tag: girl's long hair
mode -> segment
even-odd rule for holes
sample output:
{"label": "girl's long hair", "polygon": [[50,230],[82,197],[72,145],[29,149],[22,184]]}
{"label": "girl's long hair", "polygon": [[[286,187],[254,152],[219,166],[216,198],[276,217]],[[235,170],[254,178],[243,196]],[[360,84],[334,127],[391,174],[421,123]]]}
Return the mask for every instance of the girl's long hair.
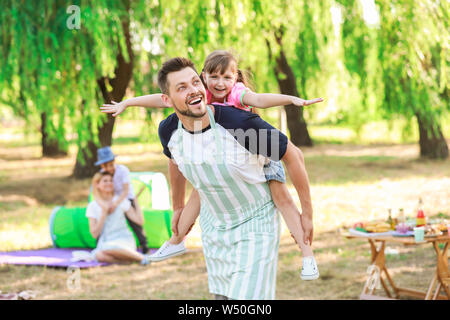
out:
{"label": "girl's long hair", "polygon": [[[241,82],[247,87],[253,90],[252,85],[249,80],[250,76],[250,73],[239,69],[237,60],[232,52],[224,50],[215,50],[206,57],[202,71],[208,73],[218,72],[222,74],[230,67],[234,68],[238,76],[237,82]],[[205,87],[207,88],[206,83],[201,73],[200,77]]]}
{"label": "girl's long hair", "polygon": [[101,197],[100,196],[98,189],[98,184],[103,177],[108,175],[112,177],[111,173],[107,172],[98,172],[93,176],[92,181],[92,191],[94,199],[97,200]]}

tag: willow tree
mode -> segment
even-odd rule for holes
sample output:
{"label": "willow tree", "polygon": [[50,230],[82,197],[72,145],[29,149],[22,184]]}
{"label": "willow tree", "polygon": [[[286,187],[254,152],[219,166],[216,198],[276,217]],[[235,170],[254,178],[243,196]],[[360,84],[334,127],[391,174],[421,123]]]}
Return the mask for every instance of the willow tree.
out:
{"label": "willow tree", "polygon": [[[102,101],[98,102],[95,112],[99,115],[98,106],[103,103],[109,103],[113,100],[120,101],[124,98],[127,88],[132,88],[136,94],[146,94],[159,91],[156,84],[156,75],[164,59],[178,55],[184,56],[190,54],[197,58],[196,62],[204,57],[199,49],[201,45],[208,42],[207,13],[208,7],[204,1],[164,2],[149,0],[134,1],[124,0],[120,2],[113,1],[101,2],[96,2],[80,12],[86,22],[83,31],[86,42],[86,47],[95,52],[97,56],[92,60],[101,67],[103,60],[103,49],[108,47],[108,59],[111,59],[111,69],[96,73],[97,90],[101,95]],[[86,142],[87,147],[81,149],[74,172],[76,176],[90,176],[96,169],[94,165],[97,146],[111,145],[115,119],[110,114],[100,117],[102,121],[88,133],[93,133],[82,140]],[[151,43],[149,50],[145,50],[143,42]]]}
{"label": "willow tree", "polygon": [[[81,56],[77,58],[82,60],[83,65],[93,63],[90,67],[92,74],[89,80],[90,84],[96,92],[96,108],[85,106],[86,100],[82,100],[82,109],[87,111],[82,119],[89,125],[90,119],[94,120],[90,128],[82,125],[78,126],[82,139],[79,143],[79,149],[74,171],[74,177],[89,177],[99,169],[94,166],[96,159],[96,151],[99,146],[110,146],[112,142],[112,136],[115,120],[110,114],[100,117],[98,107],[102,103],[111,103],[112,100],[121,102],[132,77],[134,55],[132,47],[130,24],[131,4],[129,0],[123,0],[116,2],[95,2],[90,7],[86,7],[81,10],[80,14],[85,22],[84,26],[76,36],[80,38],[84,47],[81,51]],[[108,68],[103,69],[105,61]]]}
{"label": "willow tree", "polygon": [[77,136],[78,153],[74,173],[76,177],[89,177],[98,169],[94,165],[96,158],[96,150],[99,146],[110,145],[115,119],[99,112],[99,106],[103,103],[122,99],[132,78],[133,62],[136,55],[133,50],[132,22],[137,21],[146,21],[146,27],[151,30],[150,17],[153,9],[158,6],[158,1],[132,1],[126,0],[116,1],[100,0],[95,2],[58,0],[33,2],[3,1],[0,16],[0,24],[11,28],[3,28],[0,40],[0,51],[3,57],[0,62],[2,71],[0,76],[1,98],[16,109],[16,114],[22,114],[28,119],[44,114],[46,132],[51,134],[61,141],[65,141],[66,128],[71,127]]}
{"label": "willow tree", "polygon": [[424,157],[435,158],[448,158],[448,147],[442,133],[440,121],[442,115],[450,112],[449,85],[447,78],[448,72],[447,65],[449,61],[448,48],[450,36],[448,23],[450,11],[449,1],[434,1],[430,0],[412,1],[402,0],[393,2],[386,0],[376,0],[380,10],[380,28],[378,40],[379,50],[379,60],[381,64],[384,90],[384,97],[383,110],[389,114],[400,114],[407,119],[416,118],[419,130],[420,155]]}
{"label": "willow tree", "polygon": [[341,116],[341,120],[352,126],[358,135],[365,123],[371,120],[376,120],[380,119],[379,107],[383,106],[379,98],[383,96],[383,92],[381,83],[381,70],[378,58],[378,48],[377,43],[378,29],[375,12],[371,12],[373,16],[372,21],[363,18],[368,16],[369,5],[364,8],[363,2],[359,0],[338,0],[339,7],[342,17],[341,21],[342,27],[339,34],[342,53],[338,58],[342,60],[345,67],[345,71],[348,75],[347,79],[341,79],[346,83],[346,87],[349,88],[351,99],[346,101],[347,108],[343,107],[340,108]]}
{"label": "willow tree", "polygon": [[[253,35],[260,38],[264,37],[267,61],[271,67],[270,71],[278,85],[279,91],[283,94],[299,96],[306,98],[317,92],[310,90],[315,86],[324,88],[325,79],[319,79],[318,74],[323,66],[322,53],[327,46],[326,40],[329,34],[330,18],[330,1],[313,2],[309,1],[250,1],[254,12],[254,19],[249,19],[248,28],[253,30]],[[287,119],[287,124],[290,134],[291,141],[298,146],[312,146],[313,142],[308,131],[303,109],[288,104],[285,108]]]}
{"label": "willow tree", "polygon": [[65,128],[64,124],[65,110],[56,113],[55,105],[63,102],[60,96],[61,84],[64,80],[61,73],[56,66],[59,62],[58,57],[53,54],[59,49],[56,37],[58,27],[55,22],[57,14],[55,8],[58,3],[42,2],[37,3],[29,2],[3,1],[0,13],[0,24],[2,28],[2,35],[0,39],[0,67],[2,71],[0,75],[1,100],[12,108],[15,114],[25,119],[27,131],[36,123],[40,122],[40,129],[42,137],[42,152],[44,156],[67,154],[67,142],[65,138]]}

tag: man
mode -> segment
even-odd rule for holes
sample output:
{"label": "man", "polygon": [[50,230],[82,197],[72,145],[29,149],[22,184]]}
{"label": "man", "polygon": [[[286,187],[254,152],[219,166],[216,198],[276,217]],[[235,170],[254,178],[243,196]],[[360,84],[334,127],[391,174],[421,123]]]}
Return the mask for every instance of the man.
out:
{"label": "man", "polygon": [[[312,224],[312,211],[307,174],[303,166],[292,166],[292,162],[298,160],[298,149],[288,142],[287,137],[262,120],[258,115],[230,107],[214,105],[206,106],[206,92],[192,62],[183,58],[175,58],[166,62],[158,73],[158,83],[163,94],[162,99],[165,105],[174,108],[176,112],[160,123],[159,133],[164,152],[170,159],[169,170],[173,196],[174,222],[183,218],[185,179],[189,180],[195,189],[191,197],[199,197],[201,201],[200,221],[204,254],[208,272],[209,290],[219,299],[274,299],[280,229],[279,217],[272,200],[266,179],[263,172],[264,158],[284,161],[290,174],[298,176],[300,183],[295,189],[301,190],[300,195],[303,209],[302,220],[306,241],[312,242],[313,229]],[[257,132],[253,140],[241,132],[252,131]]]}

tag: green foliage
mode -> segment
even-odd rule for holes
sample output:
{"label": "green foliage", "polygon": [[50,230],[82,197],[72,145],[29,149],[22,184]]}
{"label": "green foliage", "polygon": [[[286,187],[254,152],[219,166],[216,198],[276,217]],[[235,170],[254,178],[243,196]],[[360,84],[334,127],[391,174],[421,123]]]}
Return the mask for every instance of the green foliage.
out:
{"label": "green foliage", "polygon": [[428,0],[414,1],[393,1],[381,0],[376,2],[379,6],[381,20],[378,35],[379,52],[378,57],[382,70],[382,79],[380,83],[384,88],[383,113],[387,117],[394,113],[403,115],[407,119],[419,114],[433,122],[437,121],[442,115],[450,110],[449,85],[447,80],[449,56],[448,47],[450,36],[448,23],[449,5],[447,1],[434,1]]}
{"label": "green foliage", "polygon": [[[123,24],[129,22],[133,52],[133,77],[126,97],[159,92],[155,77],[163,61],[174,56],[186,56],[192,59],[200,72],[207,54],[216,49],[231,49],[238,55],[240,68],[252,72],[255,92],[279,92],[267,46],[268,42],[275,56],[277,52],[275,33],[283,29],[283,48],[295,74],[300,95],[305,98],[324,97],[326,102],[305,109],[305,117],[310,121],[350,124],[357,133],[371,120],[405,118],[405,136],[411,129],[411,118],[418,112],[433,120],[447,114],[450,109],[448,77],[449,9],[448,1],[376,0],[380,18],[379,26],[368,25],[363,16],[362,2],[358,0],[325,0],[321,1],[291,0],[264,1],[260,0],[171,1],[143,0],[138,1],[86,0],[23,1],[3,0],[0,15],[0,25],[5,26],[0,35],[0,102],[28,121],[30,128],[36,128],[44,111],[49,119],[47,131],[64,145],[68,133],[76,133],[79,147],[84,148],[87,141],[97,138],[98,126],[106,117],[98,111],[103,101],[97,82],[100,78],[113,79],[119,52],[128,60]],[[81,17],[80,29],[69,30],[66,23],[71,14],[66,11],[70,5],[79,5]],[[147,118],[150,124],[159,119],[159,110],[147,110]],[[341,21],[336,21],[336,11],[341,13]]]}
{"label": "green foliage", "polygon": [[[0,61],[2,72],[0,76],[0,85],[3,99],[13,105],[16,113],[30,121],[35,121],[40,113],[45,112],[48,116],[48,130],[60,140],[65,141],[66,127],[70,122],[79,138],[79,146],[83,148],[83,143],[94,133],[101,118],[97,107],[102,101],[97,89],[97,80],[103,76],[109,77],[113,74],[119,49],[128,58],[124,49],[124,38],[121,25],[121,21],[127,12],[120,1],[98,1],[91,3],[80,1],[41,1],[37,2],[23,1],[5,1],[0,16],[0,25],[9,25],[10,29],[3,29],[0,45],[1,55],[7,58]],[[65,23],[70,16],[66,11],[71,4],[79,4],[81,19],[81,28],[70,30]]]}

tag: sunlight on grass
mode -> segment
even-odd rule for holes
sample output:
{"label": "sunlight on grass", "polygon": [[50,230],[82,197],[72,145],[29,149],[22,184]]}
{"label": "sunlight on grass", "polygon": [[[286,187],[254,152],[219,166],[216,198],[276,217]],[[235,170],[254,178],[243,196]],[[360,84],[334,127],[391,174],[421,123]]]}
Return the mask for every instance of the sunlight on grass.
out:
{"label": "sunlight on grass", "polygon": [[[406,125],[406,121],[401,119],[389,121],[373,121],[364,125],[359,133],[352,128],[344,125],[335,126],[310,124],[308,127],[309,132],[315,144],[359,144],[361,145],[376,144],[416,143],[419,139],[416,121],[412,121],[411,128],[407,131],[403,131],[403,127]],[[445,137],[450,137],[450,115],[441,119],[442,132]]]}
{"label": "sunlight on grass", "polygon": [[8,215],[3,214],[0,220],[0,251],[6,251],[43,248],[52,246],[49,230],[49,220],[51,209],[48,207],[39,207],[27,206],[25,207],[21,207],[15,210],[11,210]]}
{"label": "sunlight on grass", "polygon": [[[394,217],[398,214],[398,209],[403,208],[407,216],[414,217],[419,196],[424,199],[426,216],[450,214],[450,161],[433,161],[419,159],[418,144],[392,144],[400,135],[382,135],[386,127],[378,125],[365,127],[359,139],[348,127],[309,126],[316,144],[313,148],[302,148],[310,181],[314,213],[314,238],[313,247],[322,277],[313,283],[298,280],[302,257],[283,220],[278,269],[277,299],[357,299],[367,277],[366,269],[370,262],[370,247],[366,241],[344,239],[339,233],[356,222],[387,218],[388,208],[392,208]],[[49,217],[55,205],[86,206],[90,179],[77,180],[70,177],[78,148],[72,141],[69,147],[69,156],[57,159],[41,158],[39,135],[26,137],[16,128],[0,128],[0,136],[11,140],[0,142],[0,162],[2,166],[0,173],[0,251],[26,250],[52,247],[49,231]],[[136,264],[83,270],[83,290],[70,293],[66,287],[67,273],[63,270],[43,268],[0,265],[0,275],[0,286],[3,291],[14,291],[32,289],[39,291],[39,299],[209,299],[206,268],[201,246],[201,231],[197,220],[186,240],[188,254],[144,268]],[[155,128],[147,128],[144,121],[119,119],[116,124],[112,148],[117,157],[117,162],[127,165],[131,171],[144,171],[161,172],[167,176],[167,159],[162,153],[162,147],[155,136],[150,140],[143,132],[154,132]],[[423,290],[428,286],[429,276],[435,269],[435,254],[431,246],[417,250],[398,248],[399,255],[386,255],[386,260],[400,284]],[[296,190],[288,179],[288,189],[300,209],[300,204]],[[190,195],[191,187],[188,183],[186,198]]]}

